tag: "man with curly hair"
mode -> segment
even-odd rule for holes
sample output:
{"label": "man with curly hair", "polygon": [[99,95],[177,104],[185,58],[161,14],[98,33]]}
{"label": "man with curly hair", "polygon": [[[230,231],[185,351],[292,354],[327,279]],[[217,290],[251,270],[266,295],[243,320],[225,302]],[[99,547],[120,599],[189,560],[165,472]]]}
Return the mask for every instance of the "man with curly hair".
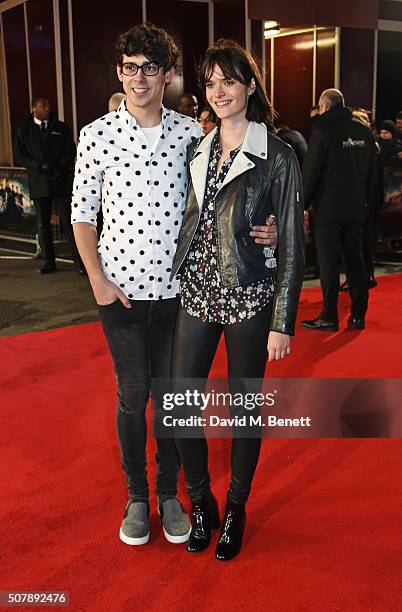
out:
{"label": "man with curly hair", "polygon": [[[117,430],[123,467],[128,487],[128,500],[120,530],[120,540],[131,545],[145,544],[149,538],[149,496],[146,465],[146,407],[149,397],[152,378],[168,378],[171,373],[172,346],[178,305],[178,281],[170,282],[169,278],[184,208],[187,183],[186,148],[192,140],[203,134],[196,120],[165,108],[162,104],[164,90],[173,79],[179,51],[173,40],[165,31],[150,24],[140,24],[121,35],[117,41],[117,74],[126,95],[118,109],[85,126],[80,132],[72,205],[72,219],[77,245],[87,270],[114,365],[117,383]],[[177,497],[177,481],[180,466],[174,439],[157,438],[157,499],[165,536],[169,542],[180,543],[187,540],[190,532],[190,522]],[[98,243],[95,217],[102,203],[103,229]]]}

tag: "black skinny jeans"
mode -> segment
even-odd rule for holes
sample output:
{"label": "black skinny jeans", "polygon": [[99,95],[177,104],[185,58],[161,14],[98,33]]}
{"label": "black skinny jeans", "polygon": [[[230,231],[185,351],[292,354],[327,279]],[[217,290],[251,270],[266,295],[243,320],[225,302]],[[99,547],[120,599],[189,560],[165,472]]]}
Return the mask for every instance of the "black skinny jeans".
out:
{"label": "black skinny jeans", "polygon": [[[117,383],[117,430],[123,468],[126,478],[130,500],[148,502],[148,486],[146,464],[146,446],[147,434],[146,409],[151,387],[151,378],[169,378],[171,374],[171,363],[174,333],[179,302],[178,298],[155,301],[141,301],[130,300],[132,309],[125,308],[119,300],[107,306],[98,306],[103,329],[113,360]],[[174,439],[157,439],[157,484],[159,503],[176,496],[178,475],[180,464]],[[158,403],[158,398],[153,397],[154,403]]]}
{"label": "black skinny jeans", "polygon": [[[267,344],[272,307],[271,302],[253,318],[237,324],[227,325],[205,322],[196,317],[192,317],[180,306],[177,320],[173,354],[172,374],[174,380],[182,378],[207,379],[222,332],[224,333],[228,360],[228,369],[229,389],[232,394],[242,391],[242,378],[257,379],[254,391],[258,392],[261,387],[267,359]],[[258,437],[252,438],[236,437],[232,438],[231,463],[231,477],[228,498],[235,503],[246,503],[259,457],[261,444],[261,428]],[[208,468],[208,446],[205,438],[177,438],[176,443],[184,469],[190,498],[193,503],[202,500],[209,491],[210,479]],[[242,407],[232,407],[231,416],[241,416],[249,412]]]}

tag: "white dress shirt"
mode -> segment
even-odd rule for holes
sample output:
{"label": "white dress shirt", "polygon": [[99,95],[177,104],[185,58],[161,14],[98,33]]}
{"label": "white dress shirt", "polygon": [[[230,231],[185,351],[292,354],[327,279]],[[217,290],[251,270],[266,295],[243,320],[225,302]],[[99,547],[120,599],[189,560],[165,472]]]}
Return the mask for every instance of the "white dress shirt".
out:
{"label": "white dress shirt", "polygon": [[101,204],[104,219],[103,230],[99,240],[98,249],[102,267],[106,277],[120,287],[129,299],[142,300],[154,300],[171,298],[178,294],[179,284],[177,280],[168,281],[184,210],[187,182],[186,151],[188,144],[203,134],[196,120],[162,107],[162,120],[153,133],[144,131],[126,109],[124,99],[118,109],[96,120],[81,130],[78,145],[72,203],[72,223],[86,222],[96,226],[98,213]]}

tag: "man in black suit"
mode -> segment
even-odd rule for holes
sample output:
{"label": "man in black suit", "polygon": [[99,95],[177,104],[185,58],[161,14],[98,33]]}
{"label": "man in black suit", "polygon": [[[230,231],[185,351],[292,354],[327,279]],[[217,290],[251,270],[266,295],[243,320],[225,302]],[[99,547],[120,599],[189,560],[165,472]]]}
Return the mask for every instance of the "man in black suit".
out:
{"label": "man in black suit", "polygon": [[338,89],[328,89],[322,93],[319,101],[320,115],[315,122],[302,172],[306,208],[312,204],[313,217],[323,299],[323,307],[318,317],[312,320],[303,321],[302,325],[309,329],[327,331],[338,331],[339,259],[341,244],[344,250],[351,288],[351,314],[348,320],[348,328],[364,329],[368,300],[368,280],[362,246],[363,226],[373,214],[377,191],[377,165],[374,139],[369,129],[360,122],[353,119],[351,110],[345,106],[343,95]]}
{"label": "man in black suit", "polygon": [[61,218],[66,235],[68,239],[77,271],[81,274],[85,273],[75,242],[70,220],[73,173],[75,158],[75,145],[68,127],[64,122],[58,120],[55,114],[50,112],[49,100],[42,97],[35,97],[32,101],[32,112],[24,123],[17,128],[15,142],[14,160],[17,165],[27,168],[29,181],[30,195],[34,202],[40,247],[45,261],[39,272],[44,274],[56,271],[54,247],[51,230],[51,217],[52,201]]}

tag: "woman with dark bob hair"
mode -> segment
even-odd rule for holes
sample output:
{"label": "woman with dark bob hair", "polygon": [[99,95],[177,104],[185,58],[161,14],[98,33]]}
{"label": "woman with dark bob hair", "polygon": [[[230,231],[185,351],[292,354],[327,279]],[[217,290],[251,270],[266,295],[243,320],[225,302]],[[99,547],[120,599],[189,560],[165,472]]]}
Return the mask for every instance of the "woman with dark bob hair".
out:
{"label": "woman with dark bob hair", "polygon": [[[267,361],[283,359],[290,351],[304,269],[304,242],[302,188],[298,162],[291,148],[272,134],[272,109],[263,87],[261,75],[253,58],[235,42],[221,39],[207,51],[200,65],[200,82],[205,90],[211,116],[217,121],[217,127],[207,135],[190,144],[188,150],[188,187],[186,207],[171,275],[180,274],[181,305],[176,326],[173,360],[173,378],[206,380],[223,331],[227,350],[229,388],[231,393],[250,392],[250,378],[253,392],[260,391]],[[231,477],[224,520],[216,550],[216,558],[223,560],[231,559],[240,551],[245,523],[245,508],[260,453],[261,431],[259,426],[253,436],[239,437],[233,432],[231,459]],[[183,465],[192,506],[192,529],[187,548],[189,552],[200,552],[209,546],[212,529],[220,526],[218,504],[211,491],[208,469],[208,447],[205,437],[191,438],[177,437],[176,442]],[[261,225],[271,213],[276,217],[278,240],[278,257],[249,237],[251,226]],[[231,406],[231,417],[240,417],[249,412],[242,406]]]}

